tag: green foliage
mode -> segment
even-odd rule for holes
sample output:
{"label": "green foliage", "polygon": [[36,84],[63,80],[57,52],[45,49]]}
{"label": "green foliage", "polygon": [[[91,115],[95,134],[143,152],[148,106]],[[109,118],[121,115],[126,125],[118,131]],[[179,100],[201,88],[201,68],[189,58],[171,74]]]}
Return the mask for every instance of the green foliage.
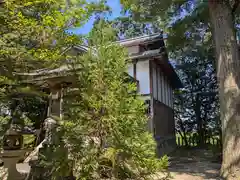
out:
{"label": "green foliage", "polygon": [[[122,16],[124,17],[119,17],[110,21],[111,20],[106,20],[105,18],[101,17],[95,19],[93,29],[96,30],[97,30],[99,26],[105,26],[102,24],[105,24],[110,27],[112,32],[105,32],[108,33],[112,33],[112,34],[108,36],[113,38],[108,40],[113,41],[129,38],[133,38],[138,36],[154,34],[155,33],[160,33],[161,31],[157,24],[153,23],[147,23],[135,21],[132,17],[128,17]],[[89,41],[88,43],[93,45],[92,42]],[[94,32],[92,31],[91,31],[90,34]]]}
{"label": "green foliage", "polygon": [[3,115],[1,112],[0,117],[0,142],[2,145],[3,135],[4,134],[7,127],[8,127],[8,123],[10,120],[9,116]]}
{"label": "green foliage", "polygon": [[[92,30],[89,34],[88,40],[88,44],[91,46],[95,46],[97,44],[103,44],[103,42],[112,42],[117,40],[116,33],[118,33],[114,30],[113,30],[108,21],[105,20],[101,18],[99,18],[94,22],[94,26]],[[99,37],[97,38],[92,38],[94,37]],[[101,28],[104,27],[104,29]]]}
{"label": "green foliage", "polygon": [[[0,93],[1,107],[4,106],[10,117],[10,113],[17,109],[23,114],[24,114],[34,122],[35,127],[39,128],[42,120],[44,119],[46,106],[45,93],[40,93],[39,89],[29,86],[22,82],[24,77],[19,74],[39,69],[59,67],[64,62],[66,62],[67,57],[62,55],[62,51],[66,48],[82,42],[82,37],[67,33],[65,32],[74,25],[82,26],[96,10],[99,11],[104,10],[105,6],[102,2],[96,3],[88,3],[83,0],[68,1],[68,3],[64,0],[59,1],[55,0],[48,1],[44,0],[34,0],[22,1],[6,0],[0,7],[0,32],[1,36],[0,43],[0,61],[1,65],[0,70]],[[17,103],[16,107],[11,107],[16,101]]]}
{"label": "green foliage", "polygon": [[170,51],[174,51],[177,48],[181,48],[188,44],[189,40],[186,35],[187,32],[195,31],[197,27],[201,29],[205,27],[209,28],[209,20],[208,3],[207,1],[179,0],[168,0],[170,1],[158,0],[149,1],[135,0],[129,1],[121,0],[125,10],[130,10],[130,11],[134,19],[143,22],[153,22],[159,26],[164,32],[168,34],[167,44]]}
{"label": "green foliage", "polygon": [[155,151],[156,145],[151,134],[146,131],[147,118],[145,114],[145,107],[142,101],[135,97],[137,96],[129,93],[136,89],[136,84],[129,84],[125,82],[126,74],[125,76],[126,67],[127,51],[115,43],[111,43],[109,35],[115,33],[109,33],[112,27],[100,23],[98,28],[94,29],[89,38],[94,45],[90,47],[90,51],[86,54],[76,59],[75,65],[81,65],[81,71],[77,72],[78,82],[77,87],[72,93],[72,99],[69,95],[64,101],[65,120],[64,122],[66,143],[68,142],[71,155],[75,161],[75,173],[79,179],[152,179],[151,176],[167,167],[167,159],[165,156],[162,160],[156,158]]}
{"label": "green foliage", "polygon": [[[70,155],[75,160],[75,172],[78,179],[97,179],[109,177],[113,179],[152,179],[151,176],[167,167],[167,158],[157,159],[155,153],[156,145],[151,134],[146,131],[147,119],[143,102],[131,93],[136,89],[136,84],[129,84],[124,81],[128,78],[125,73],[127,53],[123,48],[111,43],[114,34],[109,26],[101,24],[91,34],[89,41],[93,43],[88,54],[79,57],[73,55],[71,61],[74,68],[81,67],[81,71],[76,71],[76,89],[69,89],[66,95],[75,95],[74,98],[65,98],[65,111],[64,120],[55,135],[56,139],[61,135],[65,135],[61,142],[52,148],[47,148],[39,154],[48,154],[43,157],[45,167],[53,164],[52,175],[57,176],[66,174],[66,152],[62,151],[67,145]],[[88,19],[92,13],[104,11],[105,7],[103,3],[88,3],[84,1],[72,1],[66,6],[65,1],[30,0],[26,1],[16,1],[10,0],[5,2],[1,8],[0,19],[0,31],[1,35],[0,46],[0,58],[1,64],[0,71],[1,105],[6,107],[7,111],[14,113],[7,113],[6,117],[1,115],[0,120],[5,123],[15,112],[25,112],[26,117],[35,121],[39,120],[45,104],[43,95],[36,99],[30,97],[23,99],[20,95],[32,94],[39,95],[40,90],[28,87],[23,82],[23,77],[21,73],[43,68],[54,68],[66,63],[71,56],[66,55],[62,53],[63,49],[82,43],[82,38],[65,32],[74,25],[83,25]]]}
{"label": "green foliage", "polygon": [[148,34],[151,34],[159,32],[160,34],[160,29],[153,23],[149,23],[139,22],[134,20],[130,17],[119,17],[111,21],[113,28],[117,31],[117,35],[119,39],[130,38],[131,38]]}
{"label": "green foliage", "polygon": [[218,87],[217,84],[216,73],[215,68],[213,62],[214,62],[213,49],[211,45],[207,46],[203,43],[197,46],[192,45],[187,47],[180,51],[175,51],[175,55],[176,59],[179,63],[177,67],[178,73],[181,79],[185,89],[175,92],[175,106],[176,130],[183,136],[190,132],[197,131],[202,136],[208,135],[208,132],[219,134],[220,130],[219,115],[219,105],[217,91]]}

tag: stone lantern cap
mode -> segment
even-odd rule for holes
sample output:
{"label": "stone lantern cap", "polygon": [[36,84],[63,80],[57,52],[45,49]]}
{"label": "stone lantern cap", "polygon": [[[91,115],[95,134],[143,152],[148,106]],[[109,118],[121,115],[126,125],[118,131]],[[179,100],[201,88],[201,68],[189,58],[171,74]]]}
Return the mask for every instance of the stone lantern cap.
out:
{"label": "stone lantern cap", "polygon": [[33,134],[37,134],[39,130],[36,130],[30,127],[24,126],[26,127],[22,127],[19,125],[11,125],[9,129],[6,131],[5,135],[24,135]]}
{"label": "stone lantern cap", "polygon": [[6,131],[5,135],[21,135],[22,134],[21,131],[21,127],[17,125],[11,125],[9,129]]}

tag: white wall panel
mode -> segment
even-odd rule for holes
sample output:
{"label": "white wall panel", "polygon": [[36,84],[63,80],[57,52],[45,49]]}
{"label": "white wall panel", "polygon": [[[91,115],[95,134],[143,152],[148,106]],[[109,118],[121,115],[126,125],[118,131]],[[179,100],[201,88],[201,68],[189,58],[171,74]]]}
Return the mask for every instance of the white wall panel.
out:
{"label": "white wall panel", "polygon": [[[161,102],[170,107],[173,107],[173,91],[170,83],[168,77],[162,72],[160,67],[154,63],[153,62],[152,71],[152,76],[153,74],[152,81],[153,95],[154,99],[155,99]],[[149,61],[138,61],[136,65],[136,77],[139,82],[139,93],[142,94],[150,94],[150,88],[149,65]],[[133,77],[133,64],[129,64],[127,70],[129,75]]]}
{"label": "white wall panel", "polygon": [[133,77],[133,64],[131,63],[132,64],[129,63],[128,65],[127,72],[129,75]]}
{"label": "white wall panel", "polygon": [[137,75],[137,79],[139,82],[139,90],[140,94],[150,94],[150,86],[149,69],[149,61],[138,61],[136,67],[137,74],[136,77]]}
{"label": "white wall panel", "polygon": [[139,52],[139,46],[138,45],[136,46],[132,46],[127,48],[129,53],[131,54],[134,53],[132,54],[137,53]]}

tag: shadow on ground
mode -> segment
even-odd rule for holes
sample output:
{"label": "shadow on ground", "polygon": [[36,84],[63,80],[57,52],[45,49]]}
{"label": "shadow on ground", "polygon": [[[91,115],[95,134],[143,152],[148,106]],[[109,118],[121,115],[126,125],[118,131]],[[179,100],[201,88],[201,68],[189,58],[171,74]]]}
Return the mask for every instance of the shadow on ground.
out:
{"label": "shadow on ground", "polygon": [[219,178],[219,173],[221,164],[220,160],[217,155],[218,154],[212,154],[214,153],[210,150],[198,149],[188,149],[180,148],[182,149],[177,149],[174,153],[170,154],[170,165],[169,170],[174,180],[221,180],[220,176]]}

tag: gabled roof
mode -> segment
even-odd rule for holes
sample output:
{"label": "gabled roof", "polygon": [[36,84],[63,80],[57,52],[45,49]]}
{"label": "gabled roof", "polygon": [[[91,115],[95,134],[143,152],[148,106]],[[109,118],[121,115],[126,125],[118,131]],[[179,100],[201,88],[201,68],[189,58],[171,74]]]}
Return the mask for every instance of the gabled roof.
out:
{"label": "gabled roof", "polygon": [[[18,75],[33,76],[41,76],[53,74],[57,74],[56,75],[70,70],[70,66],[66,65],[64,65],[58,68],[52,69],[45,68],[43,69],[39,69],[29,73],[18,73]],[[63,53],[65,53],[73,48],[79,50],[83,52],[87,52],[91,49],[88,47],[83,45],[79,45],[77,46],[69,47],[63,50]]]}
{"label": "gabled roof", "polygon": [[156,41],[163,40],[163,34],[161,33],[155,33],[157,34],[147,35],[141,36],[133,38],[131,38],[123,40],[118,41],[115,43],[119,43],[119,44],[127,47],[128,46],[133,46],[135,45],[148,43]]}

